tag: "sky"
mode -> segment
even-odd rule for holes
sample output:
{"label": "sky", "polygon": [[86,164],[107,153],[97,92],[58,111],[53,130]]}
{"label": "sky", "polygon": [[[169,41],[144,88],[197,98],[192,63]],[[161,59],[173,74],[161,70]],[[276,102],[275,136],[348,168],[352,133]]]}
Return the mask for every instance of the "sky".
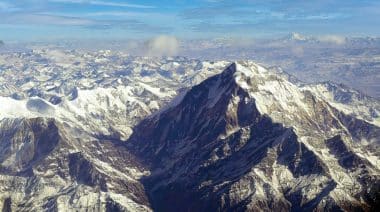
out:
{"label": "sky", "polygon": [[154,1],[144,0],[137,1],[133,0],[0,0],[0,40],[9,41],[47,41],[71,39],[102,39],[107,40],[151,38],[160,35],[169,35],[184,39],[200,39],[228,37],[262,38],[283,36],[292,32],[296,32],[308,35],[371,36],[380,36],[380,0],[267,0],[263,1],[253,0],[158,0]]}

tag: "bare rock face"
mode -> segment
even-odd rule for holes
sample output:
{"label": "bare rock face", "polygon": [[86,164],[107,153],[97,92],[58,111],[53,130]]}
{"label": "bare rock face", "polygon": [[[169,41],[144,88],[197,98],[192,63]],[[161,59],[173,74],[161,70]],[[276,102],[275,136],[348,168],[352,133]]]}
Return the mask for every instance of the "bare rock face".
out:
{"label": "bare rock face", "polygon": [[105,191],[107,191],[106,179],[103,178],[101,173],[97,171],[93,165],[86,159],[84,157],[79,151],[78,153],[74,153],[69,155],[69,170],[70,176],[74,179],[79,183],[93,187],[95,186],[99,186],[100,190]]}
{"label": "bare rock face", "polygon": [[12,211],[11,208],[11,204],[12,204],[11,200],[12,202],[11,197],[10,199],[9,197],[5,199],[3,203],[2,210],[2,212],[10,212]]}
{"label": "bare rock face", "polygon": [[57,147],[60,139],[57,126],[54,120],[46,120],[39,118],[27,120],[23,119],[13,120],[4,120],[1,122],[0,143],[2,152],[0,160],[1,164],[0,168],[1,172],[14,175],[24,175],[33,176],[33,171],[32,166],[41,162]]}
{"label": "bare rock face", "polygon": [[0,163],[0,195],[3,211],[54,211],[77,210],[89,210],[100,211],[115,207],[119,207],[120,211],[137,210],[149,211],[149,203],[143,186],[138,180],[143,173],[143,168],[125,148],[114,142],[106,140],[99,141],[95,140],[87,142],[73,137],[67,132],[68,128],[52,119],[39,118],[31,119],[9,119],[1,121],[0,145],[2,153]]}
{"label": "bare rock face", "polygon": [[[149,192],[153,208],[158,211],[176,211],[180,210],[195,211],[253,211],[257,210],[272,211],[349,210],[368,210],[376,208],[379,178],[379,163],[362,155],[362,150],[375,155],[374,147],[379,145],[380,139],[378,126],[339,111],[310,89],[303,89],[256,65],[241,63],[234,63],[222,73],[206,80],[188,91],[180,103],[174,105],[154,116],[144,120],[136,127],[127,145],[137,156],[151,167],[152,174],[144,178],[143,182]],[[363,144],[363,140],[370,141],[370,144]],[[283,89],[275,92],[277,86]]]}

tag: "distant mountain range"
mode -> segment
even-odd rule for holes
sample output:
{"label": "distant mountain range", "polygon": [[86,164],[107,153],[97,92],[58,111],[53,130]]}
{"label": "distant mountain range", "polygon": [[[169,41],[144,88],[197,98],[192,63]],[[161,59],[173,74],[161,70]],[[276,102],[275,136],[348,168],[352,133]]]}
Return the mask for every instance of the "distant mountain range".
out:
{"label": "distant mountain range", "polygon": [[300,34],[302,33],[293,32],[281,38],[277,39],[265,39],[268,41],[278,40],[292,42],[316,43],[331,43],[343,45],[343,44],[350,45],[356,45],[360,46],[372,44],[376,45],[380,43],[380,38],[376,37],[347,37],[339,35],[325,35],[315,36]]}

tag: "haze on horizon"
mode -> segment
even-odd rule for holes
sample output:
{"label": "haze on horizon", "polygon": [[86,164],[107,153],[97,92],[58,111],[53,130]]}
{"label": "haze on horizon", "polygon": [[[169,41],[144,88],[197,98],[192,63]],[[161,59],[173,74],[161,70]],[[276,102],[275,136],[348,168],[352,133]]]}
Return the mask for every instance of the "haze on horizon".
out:
{"label": "haze on horizon", "polygon": [[107,1],[97,0],[0,0],[0,40],[13,42],[24,41],[50,41],[66,39],[103,39],[107,40],[128,39],[145,39],[164,34],[171,35],[183,39],[205,39],[223,37],[269,38],[278,37],[294,32],[315,36],[329,35],[344,36],[371,36],[376,37],[380,35],[380,22],[380,2],[375,0],[358,1],[354,0],[341,1],[333,0],[304,1],[300,0],[288,0],[284,1],[276,0],[263,1],[249,0],[220,0],[170,1],[166,0],[158,1],[145,0],[141,1],[131,0],[113,0]]}

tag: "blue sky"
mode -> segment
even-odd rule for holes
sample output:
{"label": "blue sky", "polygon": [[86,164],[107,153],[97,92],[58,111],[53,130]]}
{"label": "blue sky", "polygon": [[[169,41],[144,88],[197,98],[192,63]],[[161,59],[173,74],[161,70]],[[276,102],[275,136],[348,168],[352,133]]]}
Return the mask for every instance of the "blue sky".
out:
{"label": "blue sky", "polygon": [[230,37],[244,37],[253,38],[282,36],[292,32],[297,32],[309,35],[373,36],[380,36],[380,0],[372,0],[268,0],[264,1],[250,0],[172,0],[149,1],[121,0],[0,0],[0,40],[21,41],[53,40],[68,39],[110,39],[147,38],[163,34],[173,35],[184,39]]}

